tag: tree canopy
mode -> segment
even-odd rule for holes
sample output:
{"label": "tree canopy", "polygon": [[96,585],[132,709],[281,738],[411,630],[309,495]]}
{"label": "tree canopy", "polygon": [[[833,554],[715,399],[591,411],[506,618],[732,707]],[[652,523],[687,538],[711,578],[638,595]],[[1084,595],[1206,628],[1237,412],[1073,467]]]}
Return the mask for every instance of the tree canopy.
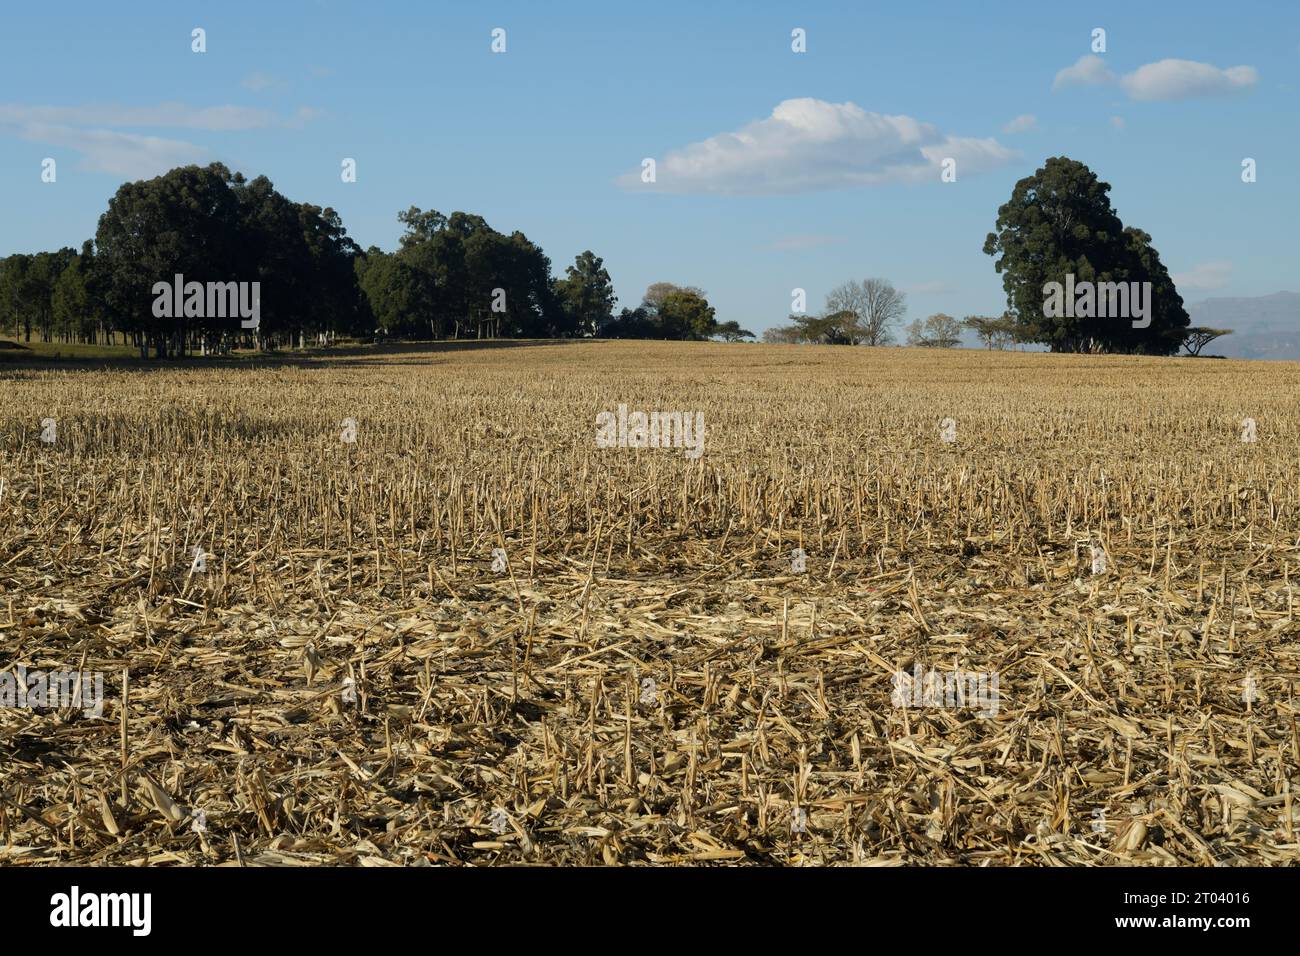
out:
{"label": "tree canopy", "polygon": [[[589,337],[738,341],[755,336],[734,320],[720,322],[703,289],[666,282],[651,283],[638,306],[614,311],[618,299],[603,259],[586,249],[556,278],[548,255],[522,232],[500,232],[475,213],[409,207],[396,216],[404,228],[395,250],[358,247],[333,209],[287,199],[265,175],[250,179],[215,163],[176,168],[162,176],[121,185],[98,222],[94,238],[75,248],[16,254],[0,259],[0,327],[19,337],[93,342],[120,334],[145,353],[167,358],[213,342],[273,347],[333,336],[379,334],[406,337]],[[1057,156],[1017,184],[983,245],[1003,280],[1009,310],[1001,317],[969,316],[961,322],[942,314],[914,321],[907,329],[910,344],[953,347],[967,327],[989,348],[1005,348],[1011,341],[1043,343],[1054,351],[1102,351],[1196,355],[1224,330],[1191,328],[1183,303],[1147,232],[1123,224],[1111,206],[1108,186],[1081,162]],[[791,325],[765,332],[763,340],[875,346],[891,343],[906,311],[906,296],[883,278],[845,282],[830,291],[820,315],[790,315]],[[155,291],[178,275],[187,283],[214,285],[258,284],[259,322],[251,330],[230,314],[189,306],[158,310]]]}
{"label": "tree canopy", "polygon": [[[1181,346],[1189,320],[1182,301],[1147,232],[1123,225],[1107,196],[1111,188],[1082,163],[1063,157],[1052,157],[1038,171],[1016,183],[1010,200],[999,208],[995,229],[983,244],[985,253],[994,257],[1021,340],[1044,343],[1053,351],[1105,351],[1169,355]],[[1075,284],[1150,283],[1149,324],[1136,328],[1128,315],[1072,314],[1052,315],[1045,305],[1049,283]],[[1105,311],[1090,308],[1079,313]]]}
{"label": "tree canopy", "polygon": [[978,315],[967,316],[960,322],[961,326],[974,332],[988,350],[1006,350],[1016,339],[1016,322],[1013,315],[1006,313],[1000,317],[976,316]]}
{"label": "tree canopy", "polygon": [[1188,356],[1199,356],[1204,348],[1211,342],[1223,336],[1233,334],[1233,330],[1198,326],[1199,327],[1188,327],[1183,345]]}
{"label": "tree canopy", "polygon": [[[395,250],[357,247],[334,209],[289,200],[263,175],[251,180],[219,163],[176,168],[156,178],[123,184],[111,198],[91,241],[54,252],[20,253],[0,259],[0,330],[10,328],[17,337],[96,342],[119,335],[154,357],[179,356],[199,347],[240,344],[271,348],[339,334],[411,337],[562,337],[595,336],[737,341],[754,336],[734,321],[720,323],[703,290],[664,282],[652,284],[639,308],[614,315],[617,298],[605,262],[589,249],[579,254],[560,279],[552,275],[550,258],[522,232],[498,232],[481,215],[409,207],[396,216],[404,228]],[[258,322],[244,326],[241,316],[205,308],[229,287],[258,283]],[[169,287],[182,275],[185,303],[159,309],[157,288]]]}
{"label": "tree canopy", "polygon": [[655,282],[648,287],[639,306],[634,309],[623,308],[618,316],[612,316],[598,328],[598,335],[609,338],[668,339],[702,341],[717,337],[732,342],[754,337],[753,333],[741,328],[737,322],[717,323],[714,308],[708,301],[704,290],[691,286],[682,287],[668,282]]}
{"label": "tree canopy", "polygon": [[579,255],[573,265],[566,267],[566,277],[556,282],[556,291],[562,306],[571,318],[574,331],[579,335],[590,336],[609,323],[613,316],[613,308],[617,300],[611,278],[601,259],[589,250]]}

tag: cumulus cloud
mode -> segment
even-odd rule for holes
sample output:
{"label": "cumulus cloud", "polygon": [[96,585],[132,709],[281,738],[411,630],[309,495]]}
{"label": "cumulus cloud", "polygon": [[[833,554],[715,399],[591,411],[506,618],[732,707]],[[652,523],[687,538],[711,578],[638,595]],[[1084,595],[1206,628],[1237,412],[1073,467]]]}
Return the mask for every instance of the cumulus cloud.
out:
{"label": "cumulus cloud", "polygon": [[1053,90],[1072,86],[1089,85],[1099,85],[1114,82],[1117,77],[1106,67],[1102,57],[1094,54],[1082,56],[1071,66],[1057,72],[1053,82]]}
{"label": "cumulus cloud", "polygon": [[1130,97],[1136,100],[1172,100],[1200,96],[1213,96],[1247,91],[1258,82],[1258,72],[1251,66],[1238,66],[1221,69],[1210,64],[1178,59],[1166,59],[1142,66],[1122,79],[1121,84]]}
{"label": "cumulus cloud", "polygon": [[206,151],[198,145],[183,141],[103,129],[80,129],[72,127],[33,124],[24,128],[19,134],[22,138],[75,151],[82,156],[81,167],[87,170],[112,174],[130,178],[150,178],[175,167],[198,163],[205,158]]}
{"label": "cumulus cloud", "polygon": [[1230,261],[1220,260],[1198,264],[1186,272],[1173,274],[1171,278],[1179,289],[1194,290],[1212,290],[1219,289],[1227,285],[1233,270],[1233,265]]}
{"label": "cumulus cloud", "polygon": [[628,172],[618,180],[625,187],[684,193],[748,194],[796,193],[895,182],[938,181],[943,159],[954,158],[958,177],[1002,166],[1018,156],[991,138],[966,138],[943,134],[934,126],[906,116],[890,116],[866,111],[850,102],[836,104],[807,97],[780,102],[769,117],[669,152],[657,161],[655,184],[642,183],[640,170]]}
{"label": "cumulus cloud", "polygon": [[1002,127],[1002,131],[1007,134],[1014,134],[1029,131],[1037,127],[1037,119],[1035,115],[1031,114],[1023,114],[1016,117],[1007,123]]}
{"label": "cumulus cloud", "polygon": [[1073,65],[1058,72],[1053,80],[1053,91],[1072,86],[1118,84],[1131,99],[1142,101],[1166,101],[1202,96],[1224,95],[1248,91],[1258,83],[1258,72],[1251,66],[1220,68],[1211,64],[1179,59],[1166,59],[1144,65],[1121,77],[1109,70],[1099,55],[1084,55]]}

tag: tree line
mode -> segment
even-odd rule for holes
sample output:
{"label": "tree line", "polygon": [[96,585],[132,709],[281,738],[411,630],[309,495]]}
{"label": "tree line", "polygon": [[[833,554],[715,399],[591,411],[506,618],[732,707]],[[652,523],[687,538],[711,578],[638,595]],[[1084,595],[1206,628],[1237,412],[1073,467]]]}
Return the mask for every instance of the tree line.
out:
{"label": "tree line", "polygon": [[[394,252],[357,246],[332,208],[290,201],[264,175],[251,180],[216,163],[178,168],[158,178],[122,184],[98,222],[95,236],[80,247],[0,258],[0,332],[9,328],[18,339],[88,343],[124,342],[160,358],[235,346],[274,348],[343,336],[375,335],[421,338],[586,337],[737,341],[755,336],[734,321],[720,322],[701,288],[652,283],[637,307],[613,312],[617,299],[603,260],[586,250],[557,278],[544,251],[521,232],[499,233],[479,215],[411,207],[397,216],[405,229]],[[1124,225],[1109,203],[1109,187],[1082,163],[1057,156],[1015,186],[984,245],[1002,279],[1008,307],[1002,317],[970,316],[961,321],[942,313],[915,320],[905,330],[908,345],[954,348],[968,329],[989,349],[1034,342],[1056,351],[1125,352],[1168,355],[1182,348],[1194,355],[1227,330],[1194,327],[1148,233]],[[791,325],[766,330],[763,341],[879,346],[892,343],[906,311],[905,295],[884,278],[847,282],[832,290],[820,315],[791,314]],[[155,286],[179,275],[196,282],[251,282],[262,290],[256,327],[201,307],[155,309]],[[1131,322],[1080,298],[1080,308],[1048,309],[1043,295],[1050,284],[1076,287],[1115,289],[1145,288],[1142,322]]]}
{"label": "tree line", "polygon": [[[366,305],[358,293],[353,264],[357,251],[334,210],[286,199],[265,176],[250,180],[220,164],[179,168],[155,179],[122,184],[99,219],[94,239],[84,242],[79,253],[67,248],[54,253],[14,254],[0,261],[0,321],[27,342],[35,332],[41,340],[109,345],[119,339],[157,357],[178,356],[207,345],[239,338],[261,345],[282,344],[309,334],[352,330],[364,324]],[[257,331],[242,330],[237,318],[218,318],[199,309],[179,309],[164,317],[155,306],[155,284],[172,282],[176,274],[188,281],[250,281],[276,290],[261,301],[261,323]]]}
{"label": "tree line", "polygon": [[[1017,182],[1010,200],[999,208],[994,231],[987,236],[983,252],[995,258],[995,270],[1002,276],[1008,307],[1002,316],[968,316],[960,321],[941,312],[912,322],[906,329],[907,345],[950,349],[960,344],[962,331],[971,330],[988,349],[1004,349],[1020,343],[1044,345],[1054,352],[1098,352],[1170,355],[1181,349],[1198,356],[1207,344],[1232,330],[1190,326],[1187,311],[1148,233],[1123,224],[1109,202],[1110,187],[1084,164],[1065,157],[1052,157],[1036,173]],[[818,315],[791,314],[791,325],[766,330],[764,342],[806,342],[837,345],[882,345],[894,342],[894,326],[905,314],[905,297],[886,280],[877,278],[842,284],[828,296],[825,309]],[[1063,310],[1046,308],[1045,292],[1055,282],[1073,290],[1076,280],[1087,295]],[[1134,285],[1148,291],[1146,313],[1136,322],[1128,312],[1128,289]],[[1108,304],[1125,303],[1119,310],[1099,307],[1092,290],[1106,290]]]}
{"label": "tree line", "polygon": [[[98,221],[95,237],[76,248],[0,258],[0,329],[24,340],[133,345],[145,356],[164,358],[235,346],[274,348],[343,336],[446,338],[601,336],[674,339],[753,338],[735,323],[719,323],[702,289],[663,283],[651,285],[639,307],[614,314],[616,295],[602,259],[587,250],[559,278],[552,275],[550,258],[522,232],[500,233],[476,214],[410,208],[397,217],[405,228],[396,251],[358,247],[333,209],[289,200],[264,175],[251,180],[218,163],[178,168],[153,179],[122,184]],[[200,307],[157,309],[155,285],[171,283],[178,274],[188,283],[258,282],[261,293],[257,327],[248,329],[235,317]]]}

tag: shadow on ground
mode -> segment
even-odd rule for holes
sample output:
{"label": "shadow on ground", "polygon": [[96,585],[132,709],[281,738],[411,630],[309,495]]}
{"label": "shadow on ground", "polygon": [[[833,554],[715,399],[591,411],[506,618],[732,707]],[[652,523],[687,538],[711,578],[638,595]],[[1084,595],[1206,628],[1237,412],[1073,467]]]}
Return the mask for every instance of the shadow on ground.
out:
{"label": "shadow on ground", "polygon": [[486,339],[470,340],[359,343],[322,348],[292,349],[262,352],[242,352],[227,356],[194,356],[181,359],[140,359],[138,355],[52,356],[9,342],[0,343],[0,353],[0,375],[9,370],[88,370],[105,368],[155,370],[182,368],[265,368],[284,367],[385,366],[409,364],[424,357],[483,350],[565,345],[587,340],[559,339]]}

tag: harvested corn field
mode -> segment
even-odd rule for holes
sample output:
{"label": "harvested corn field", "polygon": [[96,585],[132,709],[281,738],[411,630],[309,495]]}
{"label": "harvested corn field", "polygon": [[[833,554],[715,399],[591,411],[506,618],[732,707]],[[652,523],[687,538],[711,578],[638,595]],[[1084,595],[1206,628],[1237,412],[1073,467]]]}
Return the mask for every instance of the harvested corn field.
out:
{"label": "harvested corn field", "polygon": [[[1296,365],[1020,353],[636,342],[328,350],[266,363],[0,371],[0,659],[11,698],[0,710],[0,861],[8,864],[383,865],[629,864],[1110,865],[1294,864],[1300,859],[1295,682],[1300,659],[1291,577],[1300,573],[1300,397]],[[100,707],[23,687],[22,674],[100,674]],[[640,436],[638,410],[658,426]]]}

